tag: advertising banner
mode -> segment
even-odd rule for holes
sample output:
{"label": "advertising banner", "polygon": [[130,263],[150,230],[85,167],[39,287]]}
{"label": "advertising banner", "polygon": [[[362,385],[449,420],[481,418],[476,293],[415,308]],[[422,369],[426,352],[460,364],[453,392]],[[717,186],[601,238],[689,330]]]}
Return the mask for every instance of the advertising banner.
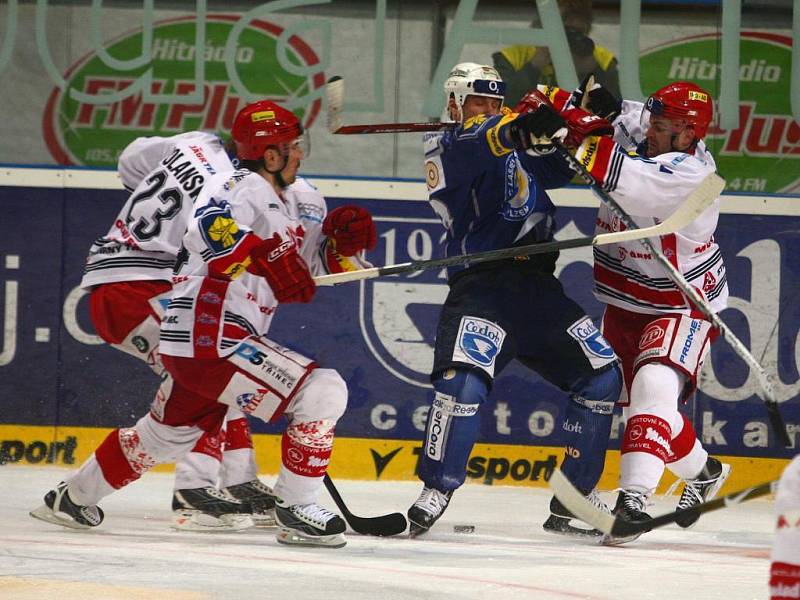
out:
{"label": "advertising banner", "polygon": [[[151,39],[152,61],[136,69],[123,71],[112,68],[99,52],[90,52],[68,68],[64,88],[54,87],[49,96],[43,121],[45,142],[53,158],[58,164],[115,167],[121,150],[140,135],[172,135],[191,130],[215,131],[225,135],[231,130],[235,114],[251,99],[242,97],[242,93],[283,103],[296,112],[307,128],[313,124],[321,108],[320,93],[325,81],[317,55],[305,41],[294,34],[278,44],[285,30],[270,22],[254,20],[240,32],[234,30],[240,15],[209,14],[204,23],[205,44],[198,57],[196,47],[197,24],[193,16],[159,21],[146,33]],[[142,51],[144,32],[140,29],[121,35],[102,49],[117,61],[134,62]],[[230,39],[235,42],[233,58],[226,59],[225,49]],[[195,83],[198,64],[203,67],[202,88]],[[115,94],[119,99],[101,103],[103,94]],[[282,52],[289,68],[283,68],[279,56]],[[83,94],[74,99],[74,90]]]}
{"label": "advertising banner", "polygon": [[[85,293],[78,288],[85,254],[95,236],[106,230],[124,199],[124,191],[0,187],[0,202],[7,227],[0,242],[3,333],[0,373],[1,423],[9,425],[110,428],[129,425],[146,412],[156,388],[155,378],[145,365],[103,344],[94,334],[88,318]],[[433,392],[428,382],[436,320],[447,289],[444,272],[430,271],[319,289],[313,304],[281,306],[269,336],[340,371],[349,385],[349,408],[337,428],[337,437],[381,441],[420,441]],[[800,272],[793,257],[800,253],[800,216],[722,214],[717,236],[728,266],[732,302],[722,316],[770,372],[777,373],[777,394],[795,446],[791,450],[777,447],[752,373],[724,342],[718,342],[705,366],[696,400],[684,407],[710,452],[741,457],[789,458],[800,441],[800,346],[800,306],[795,300],[800,289]],[[481,442],[490,446],[560,447],[563,443],[562,417],[567,397],[530,371],[514,363],[498,377],[481,416]],[[443,230],[426,203],[413,200],[358,200],[376,216],[380,242],[367,258],[377,265],[438,257]],[[563,252],[557,267],[568,292],[598,321],[602,308],[591,296],[591,251],[586,249]],[[587,190],[585,206],[559,209],[559,239],[590,234],[595,210]],[[527,479],[550,460],[547,452],[513,468],[520,478]],[[71,452],[66,437],[60,445],[32,449],[34,459]],[[476,476],[485,477],[491,456],[470,464]],[[256,433],[279,433],[281,426],[252,422]],[[491,465],[510,474],[516,459]],[[617,417],[613,446],[617,447],[622,422]],[[354,200],[344,197],[330,199],[330,206]],[[7,446],[26,454],[29,444]]]}
{"label": "advertising banner", "polygon": [[[719,171],[727,180],[726,190],[753,193],[797,193],[800,189],[800,125],[794,120],[791,109],[792,41],[790,37],[769,32],[743,31],[740,35],[739,100],[739,126],[731,131],[712,126],[705,140],[716,159]],[[720,34],[714,33],[681,38],[662,44],[644,52],[640,60],[640,73],[642,89],[649,93],[671,81],[684,80],[692,81],[708,91],[716,101],[721,98],[719,52],[721,41]]]}

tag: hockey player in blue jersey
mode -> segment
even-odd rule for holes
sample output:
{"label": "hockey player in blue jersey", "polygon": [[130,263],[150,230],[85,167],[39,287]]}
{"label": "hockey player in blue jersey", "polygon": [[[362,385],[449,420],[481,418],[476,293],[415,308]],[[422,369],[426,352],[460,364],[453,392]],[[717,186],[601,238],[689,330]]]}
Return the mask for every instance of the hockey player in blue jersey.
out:
{"label": "hockey player in blue jersey", "polygon": [[[480,430],[480,408],[485,404],[494,378],[514,358],[568,394],[564,429],[570,433],[562,469],[569,479],[590,498],[600,502],[594,490],[603,468],[614,404],[622,386],[616,354],[583,310],[566,295],[554,273],[556,253],[461,267],[448,272],[450,289],[437,328],[432,376],[435,396],[429,412],[419,474],[424,486],[419,498],[408,510],[411,537],[426,532],[445,511],[454,491],[465,482],[467,460]],[[452,69],[444,85],[449,117],[458,124],[450,131],[425,136],[425,165],[430,202],[446,229],[446,253],[454,255],[552,240],[555,208],[545,190],[566,185],[575,174],[558,158],[514,151],[514,141],[521,119],[525,121],[525,134],[551,134],[548,122],[538,123],[535,112],[521,117],[503,107],[504,84],[493,67],[463,62]],[[561,533],[584,533],[570,524],[571,517],[554,498],[545,529]],[[583,134],[600,133],[594,121]]]}

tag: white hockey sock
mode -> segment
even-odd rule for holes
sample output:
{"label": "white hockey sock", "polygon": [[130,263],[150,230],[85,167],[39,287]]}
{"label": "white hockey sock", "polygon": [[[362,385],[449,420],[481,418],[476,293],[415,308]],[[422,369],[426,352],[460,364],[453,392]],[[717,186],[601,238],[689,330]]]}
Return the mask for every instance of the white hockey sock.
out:
{"label": "white hockey sock", "polygon": [[708,453],[702,446],[699,440],[695,440],[694,446],[688,455],[679,460],[666,464],[667,468],[675,475],[680,478],[686,480],[696,479],[699,475],[707,462],[708,457]]}
{"label": "white hockey sock", "polygon": [[[683,376],[671,367],[657,363],[647,363],[639,368],[632,381],[630,395],[630,405],[625,412],[627,421],[625,438],[623,442],[621,461],[620,486],[625,489],[635,490],[650,494],[654,492],[663,474],[666,457],[657,456],[658,452],[668,451],[669,441],[672,437],[671,428],[678,413],[677,408],[678,398],[684,382]],[[642,431],[636,434],[628,431],[640,417],[646,420],[636,425]],[[653,446],[649,451],[636,451],[635,444]],[[625,448],[626,443],[630,443],[629,450]],[[651,441],[661,440],[660,444]]]}
{"label": "white hockey sock", "polygon": [[306,504],[315,503],[319,495],[321,489],[323,477],[307,477],[292,472],[282,465],[280,469],[278,478],[274,488],[275,495],[289,505]]}
{"label": "white hockey sock", "polygon": [[220,465],[219,460],[204,453],[196,452],[188,452],[176,465],[174,486],[174,490],[192,489],[208,487],[215,487],[217,484]]}
{"label": "white hockey sock", "polygon": [[253,448],[240,448],[238,449],[228,450],[224,451],[220,474],[220,485],[223,487],[228,487],[252,481],[257,478],[257,466],[255,460],[255,454]]}
{"label": "white hockey sock", "polygon": [[664,462],[656,456],[642,452],[629,452],[621,456],[620,488],[637,491],[650,495],[654,492],[663,473],[664,467]]}
{"label": "white hockey sock", "polygon": [[102,471],[93,453],[79,469],[79,470],[65,480],[68,484],[68,493],[73,502],[79,505],[86,506],[95,505],[99,503],[101,499],[117,490],[106,481],[103,475]]}

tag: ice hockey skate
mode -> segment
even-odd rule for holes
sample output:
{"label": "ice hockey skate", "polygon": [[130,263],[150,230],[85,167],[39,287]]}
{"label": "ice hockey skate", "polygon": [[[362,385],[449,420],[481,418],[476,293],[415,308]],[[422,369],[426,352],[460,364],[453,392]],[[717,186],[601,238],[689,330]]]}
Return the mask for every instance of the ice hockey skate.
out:
{"label": "ice hockey skate", "polygon": [[[644,493],[632,490],[620,490],[616,504],[613,510],[613,514],[634,523],[644,523],[651,520],[651,516],[644,511],[648,499],[648,495]],[[605,545],[618,545],[634,541],[641,536],[643,532],[625,536],[617,536],[607,535],[603,537],[602,542]]]}
{"label": "ice hockey skate", "polygon": [[433,524],[439,519],[446,509],[453,494],[453,490],[442,492],[436,489],[425,486],[422,491],[419,497],[409,509],[407,513],[409,524],[409,536],[413,538],[428,531]]}
{"label": "ice hockey skate", "polygon": [[278,532],[276,536],[278,542],[289,545],[314,546],[333,548],[341,548],[347,544],[343,534],[347,526],[341,517],[319,505],[314,503],[302,505],[288,505],[276,497],[275,515]]}
{"label": "ice hockey skate", "polygon": [[[696,479],[685,481],[684,489],[677,505],[677,509],[688,509],[714,498],[730,475],[731,465],[724,463],[713,457],[709,456],[703,469]],[[699,520],[700,514],[694,511],[678,517],[675,522],[682,528],[690,528]]]}
{"label": "ice hockey skate", "polygon": [[229,496],[213,487],[176,490],[172,502],[173,518],[170,526],[174,529],[184,531],[201,531],[205,532],[236,531],[253,527],[254,523],[249,514],[244,514],[242,502]]}
{"label": "ice hockey skate", "polygon": [[[597,539],[604,534],[600,531],[590,527],[578,519],[554,496],[550,502],[550,515],[543,525],[545,531],[561,535],[565,535],[573,537]],[[604,512],[611,514],[611,510],[599,496],[596,491],[592,491],[587,498],[593,505]],[[576,523],[585,525],[583,528],[572,523],[573,519]]]}
{"label": "ice hockey skate", "polygon": [[273,490],[258,479],[227,487],[223,491],[241,502],[243,512],[250,515],[255,525],[259,527],[272,527],[276,525],[274,510],[275,506],[275,498]]}
{"label": "ice hockey skate", "polygon": [[54,524],[75,529],[87,529],[95,527],[101,524],[104,518],[104,512],[97,506],[83,506],[76,504],[71,500],[67,488],[67,483],[61,481],[55,489],[50,491],[44,496],[44,504],[29,513],[33,517]]}

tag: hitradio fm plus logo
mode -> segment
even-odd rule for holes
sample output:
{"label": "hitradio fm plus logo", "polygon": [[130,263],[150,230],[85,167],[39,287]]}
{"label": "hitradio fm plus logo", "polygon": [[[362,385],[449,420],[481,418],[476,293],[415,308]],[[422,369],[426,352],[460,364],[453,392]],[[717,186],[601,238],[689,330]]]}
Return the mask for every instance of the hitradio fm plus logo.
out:
{"label": "hitradio fm plus logo", "polygon": [[[157,135],[168,136],[191,130],[208,130],[227,137],[236,114],[246,103],[232,83],[225,56],[226,45],[239,16],[227,15],[208,15],[205,24],[205,46],[200,57],[195,46],[196,23],[192,17],[162,21],[154,24],[152,33],[151,62],[137,70],[119,71],[112,69],[94,52],[83,57],[65,72],[66,90],[55,88],[48,99],[43,120],[45,141],[54,159],[61,165],[115,166],[122,149],[136,137]],[[318,96],[314,101],[312,93],[324,85],[325,79],[318,57],[307,43],[296,35],[289,36],[285,44],[280,40],[283,28],[262,20],[252,20],[239,36],[233,61],[236,76],[247,91],[260,99],[288,102],[307,128],[312,124],[322,107]],[[152,69],[151,95],[157,99],[150,103],[140,91],[107,104],[81,102],[70,97],[69,89],[93,96],[121,92],[137,83],[148,69]],[[142,33],[141,29],[108,41],[104,49],[110,56],[120,61],[133,60],[141,55]],[[197,59],[203,61],[205,70],[202,86],[202,102],[159,101],[157,96],[176,95],[189,98],[196,92],[195,67]],[[306,76],[289,72],[279,64],[278,53],[283,53],[298,71],[310,73]]]}
{"label": "hitradio fm plus logo", "polygon": [[[706,142],[714,156],[719,170],[727,179],[726,190],[757,194],[762,193],[800,193],[800,124],[793,120],[790,104],[790,93],[792,40],[787,36],[764,32],[742,32],[740,36],[739,103],[739,126],[732,130],[723,130],[712,124],[706,137]],[[663,86],[666,81],[690,80],[710,92],[716,103],[720,96],[719,34],[706,34],[671,41],[644,52],[640,60],[640,75],[643,94],[647,94]]]}

